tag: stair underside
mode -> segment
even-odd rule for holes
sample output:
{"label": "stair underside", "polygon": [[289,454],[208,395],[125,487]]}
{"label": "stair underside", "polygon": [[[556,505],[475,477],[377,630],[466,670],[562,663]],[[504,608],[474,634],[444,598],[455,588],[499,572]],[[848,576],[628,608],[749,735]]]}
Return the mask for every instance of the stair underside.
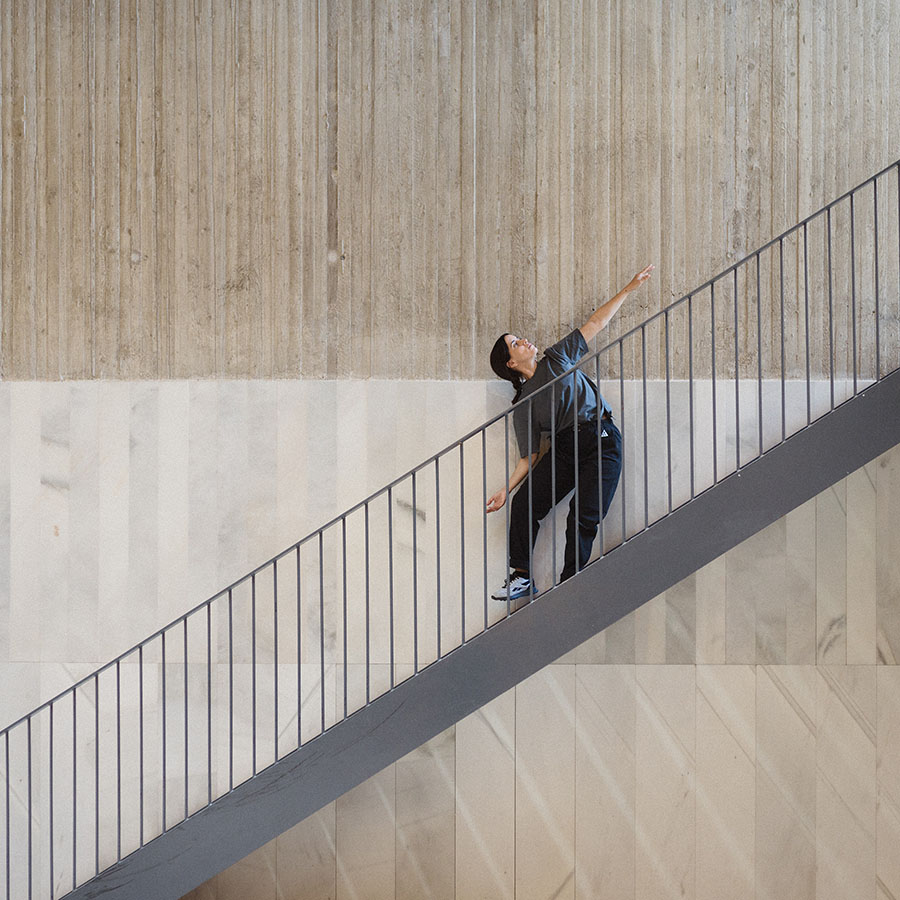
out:
{"label": "stair underside", "polygon": [[553,661],[706,564],[900,442],[900,372],[895,372],[592,564],[579,575],[504,620],[294,752],[68,895],[75,900],[115,896],[118,900],[175,900]]}

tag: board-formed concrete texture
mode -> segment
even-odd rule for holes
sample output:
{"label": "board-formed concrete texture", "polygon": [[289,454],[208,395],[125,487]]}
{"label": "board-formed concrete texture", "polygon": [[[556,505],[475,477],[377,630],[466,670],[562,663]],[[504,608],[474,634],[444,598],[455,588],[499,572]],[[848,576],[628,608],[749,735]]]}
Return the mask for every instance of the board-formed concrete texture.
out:
{"label": "board-formed concrete texture", "polygon": [[[295,0],[266,5],[170,3],[150,16],[133,0],[85,7],[37,0],[5,4],[0,21],[2,115],[2,335],[0,373],[4,379],[237,377],[486,378],[489,342],[504,330],[525,331],[541,347],[556,340],[650,261],[658,264],[653,283],[623,309],[615,328],[627,329],[896,158],[900,140],[900,95],[890,63],[900,51],[900,20],[892,3],[742,1],[710,4],[699,0],[484,4],[461,0],[343,5]],[[826,342],[823,314],[815,312],[814,353]],[[650,374],[662,376],[658,345],[649,356]]]}

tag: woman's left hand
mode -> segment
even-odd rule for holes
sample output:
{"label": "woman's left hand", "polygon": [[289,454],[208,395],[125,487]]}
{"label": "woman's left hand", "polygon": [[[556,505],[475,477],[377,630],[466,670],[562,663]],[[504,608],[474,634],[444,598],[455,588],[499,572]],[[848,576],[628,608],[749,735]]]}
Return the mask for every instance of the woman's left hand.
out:
{"label": "woman's left hand", "polygon": [[503,507],[507,498],[507,490],[501,489],[491,496],[487,501],[486,506],[486,510],[488,513],[496,511]]}

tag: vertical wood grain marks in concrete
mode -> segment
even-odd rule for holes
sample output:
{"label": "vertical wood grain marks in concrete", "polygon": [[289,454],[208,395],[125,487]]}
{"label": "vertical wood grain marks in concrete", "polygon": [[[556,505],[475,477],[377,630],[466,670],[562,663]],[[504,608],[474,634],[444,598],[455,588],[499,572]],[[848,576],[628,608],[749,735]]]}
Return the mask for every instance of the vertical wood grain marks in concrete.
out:
{"label": "vertical wood grain marks in concrete", "polygon": [[[204,3],[118,0],[60,5],[7,4],[0,19],[2,298],[0,370],[6,378],[246,376],[484,377],[492,338],[508,327],[547,345],[581,321],[649,259],[658,263],[653,284],[623,309],[610,334],[621,333],[888,162],[900,137],[900,106],[887,64],[900,38],[897,12],[840,1],[829,6],[827,30],[809,3],[671,3],[528,2],[492,4],[351,0]],[[745,286],[740,320],[748,354],[755,343],[752,286]],[[819,310],[812,321],[813,359],[823,366],[827,321]],[[662,374],[662,329],[647,337],[650,373]],[[837,329],[846,331],[848,275],[840,270]],[[671,351],[683,355],[686,323],[677,321]],[[786,336],[797,343],[803,322],[791,321]],[[844,345],[836,362],[849,365]]]}

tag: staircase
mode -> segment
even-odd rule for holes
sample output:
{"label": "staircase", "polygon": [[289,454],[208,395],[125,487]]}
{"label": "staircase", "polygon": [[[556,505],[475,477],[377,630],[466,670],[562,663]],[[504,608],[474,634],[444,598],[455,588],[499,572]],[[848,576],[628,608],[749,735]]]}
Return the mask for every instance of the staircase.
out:
{"label": "staircase", "polygon": [[603,525],[596,559],[573,579],[556,585],[563,535],[554,516],[542,528],[532,568],[546,592],[519,607],[488,599],[505,566],[505,515],[485,516],[483,498],[502,483],[516,454],[508,409],[0,733],[0,765],[6,776],[0,800],[0,898],[178,898],[900,441],[900,161],[878,174],[580,363],[612,403],[625,438],[625,464],[616,501]]}

